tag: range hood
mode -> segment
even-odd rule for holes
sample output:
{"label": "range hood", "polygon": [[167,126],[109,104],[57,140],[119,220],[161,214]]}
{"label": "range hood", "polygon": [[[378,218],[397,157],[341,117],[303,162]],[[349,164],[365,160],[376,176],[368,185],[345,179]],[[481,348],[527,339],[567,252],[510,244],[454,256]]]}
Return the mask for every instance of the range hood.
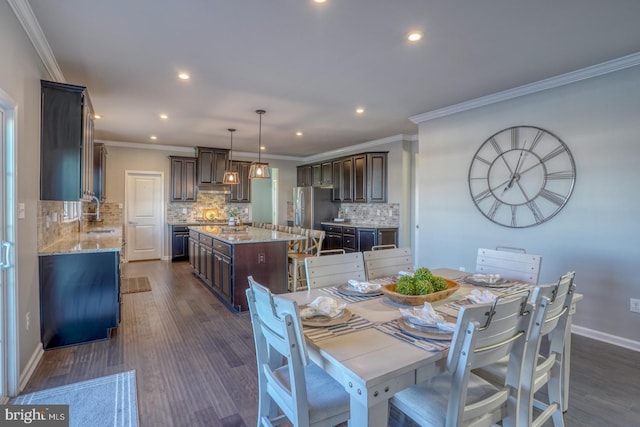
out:
{"label": "range hood", "polygon": [[199,193],[216,194],[230,194],[230,190],[229,185],[213,184],[201,184],[197,186],[197,190]]}

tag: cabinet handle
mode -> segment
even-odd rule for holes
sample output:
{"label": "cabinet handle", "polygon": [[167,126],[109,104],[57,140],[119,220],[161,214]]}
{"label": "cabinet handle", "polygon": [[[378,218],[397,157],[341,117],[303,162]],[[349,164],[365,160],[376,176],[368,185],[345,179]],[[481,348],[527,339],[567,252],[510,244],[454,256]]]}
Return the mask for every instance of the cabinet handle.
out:
{"label": "cabinet handle", "polygon": [[11,243],[6,241],[2,242],[3,259],[2,263],[0,265],[0,270],[6,269],[10,267],[10,251]]}

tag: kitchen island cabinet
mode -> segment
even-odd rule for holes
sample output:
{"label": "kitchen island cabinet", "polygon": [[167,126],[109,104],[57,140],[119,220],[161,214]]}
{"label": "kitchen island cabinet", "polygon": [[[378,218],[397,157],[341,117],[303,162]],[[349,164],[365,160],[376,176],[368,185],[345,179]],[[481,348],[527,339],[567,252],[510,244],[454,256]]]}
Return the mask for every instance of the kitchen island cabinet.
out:
{"label": "kitchen island cabinet", "polygon": [[288,284],[288,241],[300,239],[298,235],[251,227],[201,226],[191,226],[189,233],[190,254],[195,251],[198,255],[188,257],[195,275],[200,278],[211,291],[232,311],[248,311],[245,291],[248,286],[247,276],[253,276],[255,280],[267,287],[275,294],[287,292]]}

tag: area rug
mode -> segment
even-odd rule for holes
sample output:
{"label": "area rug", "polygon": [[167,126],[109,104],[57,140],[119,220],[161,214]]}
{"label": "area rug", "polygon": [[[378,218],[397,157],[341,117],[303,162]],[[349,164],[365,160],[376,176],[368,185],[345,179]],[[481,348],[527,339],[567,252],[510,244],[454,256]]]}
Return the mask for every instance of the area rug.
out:
{"label": "area rug", "polygon": [[39,391],[19,396],[9,403],[14,404],[26,405],[59,404],[69,404],[69,427],[100,427],[104,426],[123,427],[138,427],[138,411],[136,393],[135,370],[125,372]]}
{"label": "area rug", "polygon": [[138,277],[128,278],[123,279],[121,292],[124,294],[127,293],[133,293],[151,291],[151,285],[149,280],[147,276]]}

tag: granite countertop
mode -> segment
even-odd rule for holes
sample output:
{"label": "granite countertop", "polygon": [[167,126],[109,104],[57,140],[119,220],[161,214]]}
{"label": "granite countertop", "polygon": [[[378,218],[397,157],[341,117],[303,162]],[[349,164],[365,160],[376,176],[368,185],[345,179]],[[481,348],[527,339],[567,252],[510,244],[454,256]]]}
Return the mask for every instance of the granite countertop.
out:
{"label": "granite countertop", "polygon": [[246,226],[242,226],[238,228],[240,231],[227,231],[229,227],[221,226],[191,226],[190,229],[220,240],[227,243],[233,244],[259,243],[277,241],[286,241],[299,240],[301,236],[278,231]]}
{"label": "granite countertop", "polygon": [[342,222],[328,221],[322,221],[321,224],[324,225],[341,226],[345,227],[364,228],[398,228],[398,225],[387,225],[374,223],[360,222],[356,222],[346,221]]}
{"label": "granite countertop", "polygon": [[224,225],[228,224],[228,220],[212,221],[199,221],[195,220],[197,221],[169,221],[167,224],[171,226],[187,226],[208,225]]}
{"label": "granite countertop", "polygon": [[[122,250],[122,232],[120,227],[103,227],[99,228],[95,228],[85,232],[74,233],[38,251],[38,255],[51,255],[81,253],[98,252],[113,252]],[[103,232],[107,230],[115,230],[111,232]]]}

